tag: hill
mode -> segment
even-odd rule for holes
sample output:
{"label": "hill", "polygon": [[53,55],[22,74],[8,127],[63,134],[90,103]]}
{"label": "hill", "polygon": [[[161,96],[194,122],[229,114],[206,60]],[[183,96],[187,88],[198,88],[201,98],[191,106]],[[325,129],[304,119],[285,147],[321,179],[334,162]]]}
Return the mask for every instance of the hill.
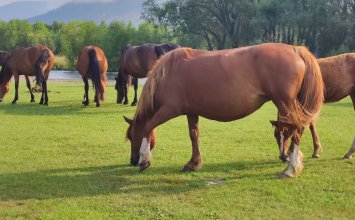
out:
{"label": "hill", "polygon": [[76,2],[70,2],[59,7],[44,14],[32,17],[33,18],[27,19],[32,22],[39,21],[46,23],[51,23],[56,20],[58,21],[67,22],[73,20],[78,20],[91,21],[99,23],[105,20],[108,24],[114,20],[120,20],[126,22],[131,21],[134,25],[138,25],[140,22],[140,18],[142,9],[142,5],[145,0],[116,0],[118,1],[84,2],[80,1]]}
{"label": "hill", "polygon": [[0,7],[0,20],[7,21],[14,19],[25,19],[45,13],[53,9],[59,5],[52,2],[34,1],[19,1],[21,2],[16,2],[5,5]]}

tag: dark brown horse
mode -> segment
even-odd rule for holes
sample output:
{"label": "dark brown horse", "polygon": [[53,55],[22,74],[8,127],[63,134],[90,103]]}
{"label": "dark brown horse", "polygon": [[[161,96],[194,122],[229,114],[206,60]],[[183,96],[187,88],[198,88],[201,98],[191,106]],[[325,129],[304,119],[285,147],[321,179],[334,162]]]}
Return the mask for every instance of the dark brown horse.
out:
{"label": "dark brown horse", "polygon": [[105,93],[107,80],[106,74],[108,67],[106,58],[104,52],[100,48],[93,46],[87,46],[82,48],[79,55],[77,63],[77,71],[81,74],[85,85],[84,88],[85,91],[83,103],[85,107],[89,105],[89,97],[88,92],[89,88],[88,79],[92,79],[92,83],[95,90],[95,96],[94,100],[96,103],[96,107],[100,107],[100,101],[104,100]]}
{"label": "dark brown horse", "polygon": [[[317,59],[321,70],[325,88],[324,102],[327,103],[336,102],[348,96],[350,96],[352,100],[354,109],[355,111],[355,53],[347,53],[349,54],[344,54],[327,58]],[[311,131],[313,140],[314,148],[313,157],[318,158],[322,149],[316,129],[315,122],[312,122],[309,127]],[[276,130],[275,134],[277,139],[279,138],[277,132]]]}
{"label": "dark brown horse", "polygon": [[[161,124],[180,115],[187,115],[190,136],[192,144],[192,158],[183,168],[187,171],[201,169],[202,162],[198,144],[199,130],[198,126],[199,116],[214,120],[226,122],[236,120],[248,116],[258,109],[266,102],[271,100],[277,107],[281,117],[277,125],[279,129],[283,131],[284,141],[291,138],[290,161],[287,168],[281,173],[279,177],[292,177],[302,171],[302,154],[298,148],[304,127],[314,120],[318,116],[323,100],[323,84],[319,67],[315,57],[304,47],[298,47],[281,44],[262,44],[262,45],[219,51],[205,51],[183,48],[171,51],[162,57],[150,72],[148,79],[144,86],[133,121],[125,117],[130,126],[127,131],[127,137],[131,143],[131,165],[139,165],[141,171],[150,166],[151,156],[150,150],[154,147],[155,140],[154,129]],[[280,154],[284,153],[282,146],[283,142],[280,143]]]}
{"label": "dark brown horse", "polygon": [[115,87],[117,91],[117,103],[122,103],[124,98],[124,104],[128,104],[128,89],[132,82],[135,93],[133,102],[131,104],[132,106],[136,105],[137,101],[138,78],[142,78],[146,77],[148,73],[152,68],[155,63],[161,56],[170,51],[180,47],[179,45],[171,43],[155,44],[148,43],[137,46],[128,45],[122,50],[118,65],[119,65],[118,77],[116,77],[116,85]]}
{"label": "dark brown horse", "polygon": [[353,156],[352,155],[355,151],[355,136],[353,142],[353,143],[351,147],[347,153],[345,154],[344,158],[349,159]]}
{"label": "dark brown horse", "polygon": [[4,64],[0,74],[0,101],[2,101],[4,96],[9,90],[9,82],[12,76],[14,76],[15,82],[15,97],[11,104],[16,104],[18,98],[19,75],[25,75],[27,87],[29,89],[31,96],[31,102],[34,102],[34,96],[31,89],[30,81],[28,76],[35,76],[37,85],[42,87],[42,94],[40,104],[48,105],[47,84],[47,80],[51,69],[54,63],[54,56],[52,52],[48,47],[42,45],[38,45],[40,46],[25,48],[18,48],[14,50],[11,54],[8,54],[5,64]]}

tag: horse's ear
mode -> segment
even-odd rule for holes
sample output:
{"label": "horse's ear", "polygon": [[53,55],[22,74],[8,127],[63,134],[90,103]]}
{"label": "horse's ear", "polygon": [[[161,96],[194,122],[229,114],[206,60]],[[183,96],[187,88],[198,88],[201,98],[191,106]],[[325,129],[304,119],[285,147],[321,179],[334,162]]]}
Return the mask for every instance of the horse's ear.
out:
{"label": "horse's ear", "polygon": [[133,120],[128,118],[125,116],[123,116],[124,119],[130,126],[133,122]]}
{"label": "horse's ear", "polygon": [[274,128],[275,127],[278,125],[278,121],[276,121],[270,120],[270,122]]}

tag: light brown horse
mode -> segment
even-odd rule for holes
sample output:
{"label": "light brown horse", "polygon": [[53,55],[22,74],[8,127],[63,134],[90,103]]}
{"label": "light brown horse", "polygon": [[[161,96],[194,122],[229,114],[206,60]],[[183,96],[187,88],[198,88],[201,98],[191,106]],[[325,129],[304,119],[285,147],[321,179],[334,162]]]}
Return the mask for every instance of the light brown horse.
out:
{"label": "light brown horse", "polygon": [[54,63],[54,56],[51,50],[47,46],[39,45],[35,47],[23,48],[18,48],[14,50],[11,54],[9,54],[3,67],[0,74],[0,101],[2,101],[4,97],[9,90],[9,82],[12,76],[14,76],[15,82],[15,97],[11,104],[16,104],[18,97],[19,75],[25,75],[27,88],[29,89],[31,96],[31,102],[34,102],[34,96],[31,89],[30,81],[28,76],[35,76],[37,85],[42,86],[42,94],[41,99],[39,104],[48,105],[47,84],[47,80],[51,69]]}
{"label": "light brown horse", "polygon": [[119,67],[118,75],[116,78],[116,85],[115,87],[117,91],[117,103],[122,103],[124,98],[124,104],[128,104],[128,89],[131,83],[133,84],[135,93],[133,102],[131,104],[132,106],[136,106],[137,100],[138,78],[145,78],[155,63],[161,56],[170,51],[180,47],[181,46],[176,44],[170,43],[156,44],[150,43],[140,45],[136,46],[129,45],[125,46],[121,52],[121,55],[118,63]]}
{"label": "light brown horse", "polygon": [[[303,156],[299,149],[299,145],[304,127],[318,116],[323,100],[323,84],[318,64],[313,55],[304,47],[297,47],[281,44],[262,44],[262,45],[219,51],[204,51],[187,48],[176,49],[168,53],[161,58],[150,72],[148,79],[144,86],[133,121],[125,117],[129,125],[127,136],[131,143],[131,165],[139,164],[141,172],[150,166],[151,156],[150,150],[154,147],[155,140],[154,129],[161,124],[180,115],[187,115],[190,137],[192,144],[192,158],[184,167],[185,171],[197,170],[201,168],[202,162],[198,144],[199,130],[198,126],[199,116],[214,120],[226,122],[236,120],[248,116],[258,109],[266,102],[271,100],[277,107],[281,116],[277,125],[279,129],[283,131],[284,141],[291,137],[290,160],[287,168],[281,173],[280,177],[292,177],[303,170],[302,160]],[[282,147],[284,143],[280,144],[280,154],[284,153]]]}
{"label": "light brown horse", "polygon": [[77,71],[81,74],[85,85],[84,88],[85,91],[83,103],[85,107],[89,105],[89,99],[88,90],[89,88],[88,79],[92,79],[92,83],[95,90],[95,96],[94,100],[96,103],[96,107],[100,107],[100,101],[104,100],[104,97],[106,88],[107,78],[106,74],[108,67],[107,61],[104,53],[101,48],[93,46],[87,46],[82,48],[79,55],[77,63]]}
{"label": "light brown horse", "polygon": [[[327,103],[336,102],[348,96],[350,96],[352,100],[354,109],[355,111],[355,53],[350,53],[321,59],[317,59],[321,70],[325,88],[324,102]],[[314,147],[314,151],[312,157],[319,158],[322,149],[316,129],[315,122],[312,122],[309,127],[312,135]],[[276,137],[278,139],[277,131],[275,131]]]}

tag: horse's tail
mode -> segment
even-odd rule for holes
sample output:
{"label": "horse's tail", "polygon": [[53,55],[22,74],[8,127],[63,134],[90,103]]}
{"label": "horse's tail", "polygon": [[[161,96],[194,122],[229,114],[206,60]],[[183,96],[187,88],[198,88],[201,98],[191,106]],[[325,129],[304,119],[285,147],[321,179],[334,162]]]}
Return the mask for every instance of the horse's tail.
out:
{"label": "horse's tail", "polygon": [[100,66],[95,49],[91,49],[88,51],[89,61],[89,65],[88,74],[91,79],[92,79],[92,83],[96,93],[99,97],[96,97],[100,100],[104,100],[104,96],[106,84],[106,74],[100,74]]}
{"label": "horse's tail", "polygon": [[35,73],[36,83],[40,88],[43,80],[44,80],[43,71],[43,64],[45,64],[49,63],[51,58],[51,54],[48,48],[44,48],[46,49],[43,49],[39,57],[36,62],[35,67]]}
{"label": "horse's tail", "polygon": [[288,115],[291,123],[301,127],[308,125],[317,118],[320,112],[321,108],[324,98],[324,88],[323,81],[321,73],[320,68],[316,59],[312,53],[305,47],[301,46],[296,46],[298,47],[294,47],[295,52],[302,58],[304,62],[306,67],[306,71],[304,77],[300,90],[297,96],[298,100],[296,103],[290,103],[294,111],[287,111],[291,113]]}
{"label": "horse's tail", "polygon": [[139,118],[144,115],[148,116],[154,111],[152,110],[158,106],[154,106],[154,97],[156,90],[158,84],[171,72],[177,67],[179,62],[190,59],[193,55],[195,51],[190,48],[181,48],[172,51],[166,54],[159,59],[155,64],[148,74],[148,78],[144,86],[138,103],[137,108],[135,115],[135,120],[139,119]]}

